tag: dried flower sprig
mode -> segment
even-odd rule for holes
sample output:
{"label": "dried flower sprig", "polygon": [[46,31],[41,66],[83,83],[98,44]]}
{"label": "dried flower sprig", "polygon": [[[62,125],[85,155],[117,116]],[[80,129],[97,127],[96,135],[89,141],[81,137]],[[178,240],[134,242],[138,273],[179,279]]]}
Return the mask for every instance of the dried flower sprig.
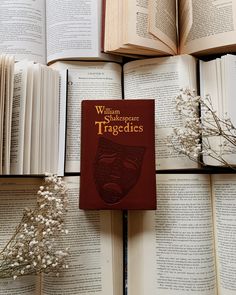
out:
{"label": "dried flower sprig", "polygon": [[46,273],[53,272],[59,275],[60,270],[69,266],[66,263],[66,259],[68,255],[68,249],[63,250],[59,249],[55,242],[55,238],[61,233],[67,233],[67,231],[64,227],[64,216],[67,210],[67,197],[65,184],[59,176],[47,174],[45,178],[45,185],[40,187],[37,193],[37,200],[35,208],[33,210],[27,208],[24,210],[22,218],[13,235],[4,248],[0,253],[0,278],[7,278],[12,277],[15,279],[19,276],[33,274]]}
{"label": "dried flower sprig", "polygon": [[187,156],[192,160],[201,163],[202,165],[206,165],[202,160],[202,156],[207,156],[212,159],[216,160],[220,164],[235,169],[226,159],[225,155],[236,153],[236,128],[226,113],[222,119],[214,109],[213,106],[210,95],[206,95],[203,99],[201,96],[197,96],[195,90],[181,89],[179,94],[176,98],[176,108],[183,120],[184,126],[180,128],[174,128],[173,133],[168,139],[175,151],[179,153]]}

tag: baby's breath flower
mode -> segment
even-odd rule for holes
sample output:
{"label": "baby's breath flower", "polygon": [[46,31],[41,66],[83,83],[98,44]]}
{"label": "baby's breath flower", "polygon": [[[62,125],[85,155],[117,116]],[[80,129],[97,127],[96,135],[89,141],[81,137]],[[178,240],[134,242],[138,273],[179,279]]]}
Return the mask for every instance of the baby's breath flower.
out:
{"label": "baby's breath flower", "polygon": [[[173,134],[168,139],[169,142],[173,149],[179,153],[187,156],[193,160],[204,164],[201,159],[202,154],[213,158],[223,165],[228,166],[232,168],[230,164],[225,160],[224,155],[232,153],[236,153],[236,128],[227,114],[225,114],[224,118],[220,118],[214,109],[212,104],[210,95],[208,93],[204,98],[197,96],[195,90],[185,89],[181,89],[179,94],[176,98],[176,108],[184,123],[182,128],[173,128]],[[218,146],[213,148],[210,144],[210,139],[217,136],[220,140]]]}
{"label": "baby's breath flower", "polygon": [[47,174],[45,178],[45,185],[41,185],[37,193],[38,197],[37,198],[36,207],[33,209],[25,208],[22,219],[15,233],[0,254],[0,278],[13,277],[13,280],[22,275],[35,274],[43,272],[47,273],[52,272],[59,274],[60,270],[67,264],[65,262],[68,255],[68,249],[62,250],[58,250],[58,245],[55,245],[55,238],[57,235],[66,233],[67,231],[64,227],[64,218],[67,208],[67,199],[65,183],[63,182],[61,178],[51,174]]}

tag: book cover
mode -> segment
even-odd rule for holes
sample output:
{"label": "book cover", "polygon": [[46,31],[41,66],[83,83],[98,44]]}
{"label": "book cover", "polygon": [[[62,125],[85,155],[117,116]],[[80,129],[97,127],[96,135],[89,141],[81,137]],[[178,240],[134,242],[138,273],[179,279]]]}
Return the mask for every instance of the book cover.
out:
{"label": "book cover", "polygon": [[133,100],[86,100],[82,101],[81,131],[81,169],[80,192],[80,200],[79,205],[80,209],[156,209],[156,203],[155,152],[154,119],[154,100]]}

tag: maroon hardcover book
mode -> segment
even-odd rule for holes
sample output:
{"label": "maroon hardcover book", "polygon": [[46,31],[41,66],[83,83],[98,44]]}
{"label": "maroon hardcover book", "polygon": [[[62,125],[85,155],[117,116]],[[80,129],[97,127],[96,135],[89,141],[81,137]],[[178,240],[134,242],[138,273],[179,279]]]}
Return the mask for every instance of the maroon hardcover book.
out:
{"label": "maroon hardcover book", "polygon": [[79,205],[80,209],[156,209],[156,188],[155,165],[154,111],[154,100],[86,100],[82,101],[81,144],[81,162],[80,201]]}

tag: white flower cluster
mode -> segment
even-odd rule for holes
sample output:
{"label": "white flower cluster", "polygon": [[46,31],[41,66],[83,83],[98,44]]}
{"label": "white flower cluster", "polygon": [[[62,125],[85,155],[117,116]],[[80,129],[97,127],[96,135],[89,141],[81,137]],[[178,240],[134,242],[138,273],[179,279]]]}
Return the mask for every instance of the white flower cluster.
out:
{"label": "white flower cluster", "polygon": [[[229,117],[225,114],[224,118],[220,118],[214,109],[211,100],[210,95],[208,95],[204,98],[197,96],[195,90],[181,89],[179,94],[176,98],[176,108],[180,115],[183,121],[183,127],[179,128],[174,128],[173,133],[168,139],[172,147],[181,154],[187,155],[190,159],[204,164],[201,160],[201,155],[206,155],[214,159],[227,166],[231,167],[229,163],[224,159],[223,155],[229,153],[236,152],[236,129]],[[216,137],[220,138],[218,146],[213,148],[211,144],[211,138]]]}
{"label": "white flower cluster", "polygon": [[65,183],[63,182],[61,178],[50,174],[45,177],[45,185],[39,188],[36,207],[32,210],[26,208],[21,221],[11,239],[1,253],[0,268],[0,278],[8,277],[12,277],[15,279],[19,276],[23,275],[54,272],[58,275],[61,269],[67,268],[66,259],[68,255],[68,249],[63,250],[59,250],[55,242],[55,238],[61,233],[67,234],[67,231],[64,227],[64,216],[67,209],[67,199]]}
{"label": "white flower cluster", "polygon": [[195,91],[185,90],[181,90],[180,94],[176,98],[176,108],[179,113],[184,121],[184,126],[181,128],[174,128],[174,135],[173,137],[175,141],[175,146],[177,142],[178,151],[194,159],[197,159],[201,150],[201,146],[200,142],[202,129],[201,128],[201,122],[199,116],[199,96],[196,96]]}

